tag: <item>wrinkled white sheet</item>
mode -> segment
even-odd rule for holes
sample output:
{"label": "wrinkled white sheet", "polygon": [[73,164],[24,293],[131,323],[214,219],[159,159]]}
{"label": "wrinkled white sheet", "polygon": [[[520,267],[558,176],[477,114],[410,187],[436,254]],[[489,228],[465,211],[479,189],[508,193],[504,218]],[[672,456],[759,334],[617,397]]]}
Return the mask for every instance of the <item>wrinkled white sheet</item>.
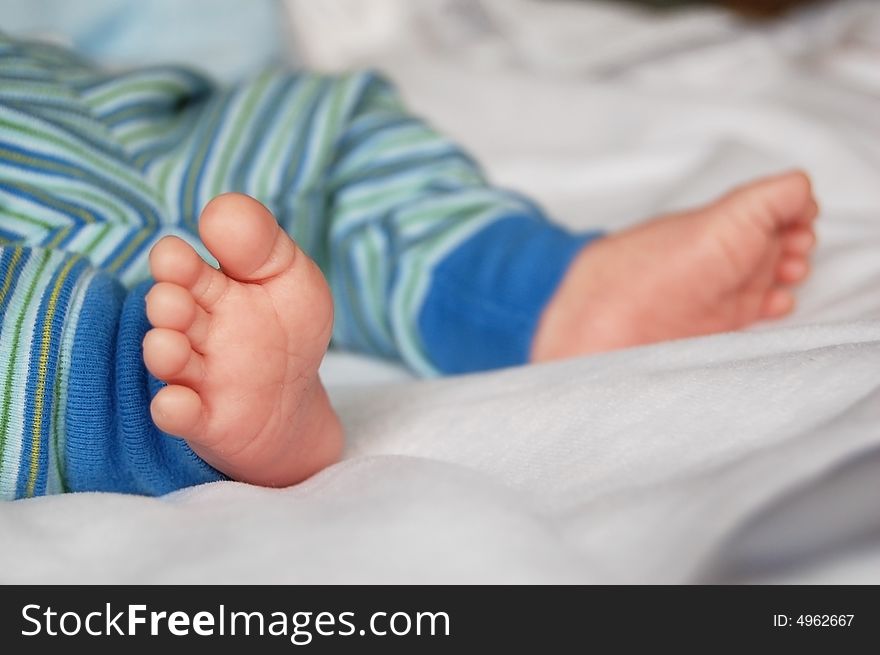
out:
{"label": "wrinkled white sheet", "polygon": [[[317,66],[377,65],[396,79],[415,107],[472,148],[497,182],[534,194],[557,218],[573,226],[622,226],[654,213],[707,199],[735,183],[780,167],[801,166],[812,172],[823,209],[814,272],[794,317],[745,332],[681,341],[554,364],[416,384],[394,367],[334,352],[323,370],[350,437],[346,460],[294,489],[269,490],[233,483],[210,484],[158,499],[92,494],[35,499],[0,506],[0,549],[14,566],[0,571],[2,582],[880,582],[880,23],[880,5],[856,0],[800,14],[786,24],[749,31],[718,11],[695,11],[652,24],[642,13],[616,6],[499,0],[463,3],[380,0],[372,29],[344,31],[353,4],[345,0],[288,1],[304,59]],[[347,35],[347,49],[326,47],[337,34]]]}

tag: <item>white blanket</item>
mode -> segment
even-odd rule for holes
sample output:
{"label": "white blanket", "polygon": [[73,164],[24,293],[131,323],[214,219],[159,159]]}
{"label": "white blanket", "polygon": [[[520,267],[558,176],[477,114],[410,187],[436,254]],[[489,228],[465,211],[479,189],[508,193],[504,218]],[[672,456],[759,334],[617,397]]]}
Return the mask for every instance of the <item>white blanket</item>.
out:
{"label": "white blanket", "polygon": [[376,29],[352,30],[338,49],[328,48],[352,4],[333,0],[335,19],[290,0],[303,60],[317,66],[374,64],[388,70],[417,109],[475,151],[497,182],[535,195],[557,218],[573,226],[620,226],[710,197],[733,184],[781,167],[800,166],[811,172],[823,208],[813,277],[801,291],[795,316],[743,332],[674,342],[564,362],[414,384],[401,369],[333,352],[324,366],[325,378],[348,431],[346,460],[293,489],[270,490],[234,483],[206,485],[158,499],[81,493],[0,505],[0,549],[6,562],[0,581],[10,582],[856,582],[880,582],[880,74],[880,6],[875,2],[846,1],[762,30],[743,27],[719,11],[696,11],[653,22],[645,14],[611,5],[493,0],[477,3],[376,0]]}

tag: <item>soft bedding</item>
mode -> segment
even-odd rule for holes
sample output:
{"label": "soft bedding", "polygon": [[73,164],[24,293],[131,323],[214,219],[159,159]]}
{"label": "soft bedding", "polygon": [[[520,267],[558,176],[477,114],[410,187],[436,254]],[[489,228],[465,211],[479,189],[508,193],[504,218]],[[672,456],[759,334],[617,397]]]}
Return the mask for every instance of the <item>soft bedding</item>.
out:
{"label": "soft bedding", "polygon": [[295,488],[270,490],[229,482],[203,485],[157,499],[105,494],[75,494],[0,504],[0,549],[8,563],[1,582],[649,582],[880,582],[880,183],[880,6],[855,0],[799,13],[783,24],[747,28],[717,10],[667,16],[658,27],[646,14],[616,5],[507,1],[478,2],[479,16],[448,11],[428,22],[432,6],[406,10],[386,1],[375,29],[384,39],[353,40],[330,57],[327,17],[288,1],[302,61],[316,67],[375,65],[386,70],[417,109],[471,148],[497,182],[535,196],[557,218],[575,227],[617,227],[710,198],[735,183],[781,167],[802,166],[813,175],[822,210],[814,272],[792,317],[743,332],[674,342],[557,363],[417,383],[395,365],[331,351],[323,375],[346,426],[349,442],[345,460]]}

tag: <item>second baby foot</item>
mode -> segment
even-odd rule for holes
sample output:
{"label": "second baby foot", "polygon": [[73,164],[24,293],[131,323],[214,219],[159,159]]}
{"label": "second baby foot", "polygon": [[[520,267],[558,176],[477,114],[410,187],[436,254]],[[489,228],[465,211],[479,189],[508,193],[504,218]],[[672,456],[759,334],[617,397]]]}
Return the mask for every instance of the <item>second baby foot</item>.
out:
{"label": "second baby foot", "polygon": [[794,298],[791,287],[803,281],[809,273],[809,255],[816,241],[813,226],[818,210],[807,176],[794,172],[759,180],[734,190],[706,207],[661,217],[590,243],[578,254],[542,315],[532,346],[532,361],[543,361],[686,337],[740,329],[758,320],[783,316],[793,310]]}
{"label": "second baby foot", "polygon": [[146,297],[148,318],[154,327],[144,338],[144,362],[152,374],[169,384],[155,396],[151,408],[154,422],[162,431],[185,439],[201,458],[233,479],[266,486],[284,486],[296,483],[338,460],[342,446],[342,429],[317,374],[329,342],[332,328],[332,302],[329,289],[319,269],[280,228],[271,213],[257,201],[240,194],[226,194],[212,200],[202,212],[198,230],[205,245],[220,263],[220,271],[210,266],[183,240],[167,236],[155,245],[150,255],[151,271],[156,283]]}

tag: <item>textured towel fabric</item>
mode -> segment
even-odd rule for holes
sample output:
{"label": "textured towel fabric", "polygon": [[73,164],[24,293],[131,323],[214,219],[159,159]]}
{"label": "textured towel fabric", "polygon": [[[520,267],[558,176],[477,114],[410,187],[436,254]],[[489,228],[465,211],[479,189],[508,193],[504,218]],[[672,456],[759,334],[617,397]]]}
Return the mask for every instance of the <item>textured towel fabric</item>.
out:
{"label": "textured towel fabric", "polygon": [[[7,499],[66,489],[95,489],[156,494],[219,477],[181,442],[164,439],[149,420],[148,403],[160,385],[144,371],[139,350],[146,323],[142,287],[127,291],[146,278],[148,248],[164,234],[177,234],[202,249],[194,235],[200,208],[217,193],[244,192],[262,201],[321,267],[330,282],[336,307],[335,344],[402,361],[423,375],[514,365],[525,361],[538,314],[583,240],[549,224],[538,208],[520,196],[490,187],[474,163],[455,145],[406,112],[390,86],[369,72],[335,77],[274,71],[227,90],[191,70],[164,67],[109,74],[57,47],[0,37],[0,238],[2,242],[2,352],[0,371],[5,377],[2,417],[2,493]],[[467,302],[451,321],[445,312],[459,302],[455,280],[466,281]]]}

